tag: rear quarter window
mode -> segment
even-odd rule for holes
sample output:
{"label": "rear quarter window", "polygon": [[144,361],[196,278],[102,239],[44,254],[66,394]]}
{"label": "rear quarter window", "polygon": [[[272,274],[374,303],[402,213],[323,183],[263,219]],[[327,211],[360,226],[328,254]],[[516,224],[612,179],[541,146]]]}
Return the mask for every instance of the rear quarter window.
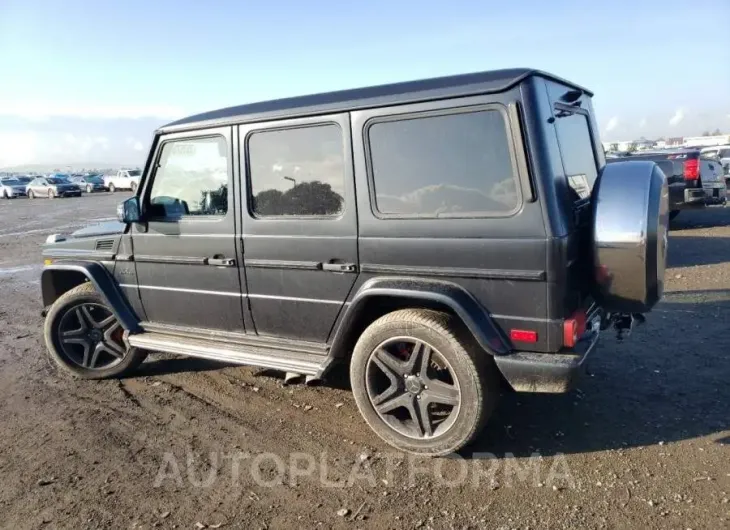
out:
{"label": "rear quarter window", "polygon": [[579,111],[558,110],[555,113],[555,126],[561,153],[563,165],[567,181],[573,200],[580,200],[589,198],[598,173],[597,163],[587,115]]}
{"label": "rear quarter window", "polygon": [[366,127],[374,214],[380,217],[413,217],[420,218],[509,216],[520,208],[522,200],[513,158],[506,117],[501,110],[481,109],[449,113],[421,113],[374,121]]}

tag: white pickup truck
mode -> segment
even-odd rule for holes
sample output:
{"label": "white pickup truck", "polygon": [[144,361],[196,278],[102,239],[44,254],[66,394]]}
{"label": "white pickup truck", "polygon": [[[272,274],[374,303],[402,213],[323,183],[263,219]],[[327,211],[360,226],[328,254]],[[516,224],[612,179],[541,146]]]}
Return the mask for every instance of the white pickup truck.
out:
{"label": "white pickup truck", "polygon": [[139,184],[141,175],[141,170],[137,169],[120,169],[116,174],[104,176],[104,187],[113,193],[117,190],[123,189],[127,189],[135,192]]}

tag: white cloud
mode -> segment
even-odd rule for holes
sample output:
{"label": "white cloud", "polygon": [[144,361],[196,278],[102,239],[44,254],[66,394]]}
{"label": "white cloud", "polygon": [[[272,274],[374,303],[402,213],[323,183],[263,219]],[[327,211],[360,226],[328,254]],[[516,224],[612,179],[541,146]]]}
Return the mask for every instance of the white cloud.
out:
{"label": "white cloud", "polygon": [[144,148],[143,144],[139,141],[136,141],[133,146],[133,149],[137,151],[142,151]]}
{"label": "white cloud", "polygon": [[37,133],[33,132],[0,132],[0,167],[17,165],[32,162],[37,155],[40,146]]}
{"label": "white cloud", "polygon": [[185,112],[178,107],[167,105],[118,105],[92,104],[29,102],[0,102],[0,115],[19,117],[35,121],[39,121],[54,117],[72,117],[90,119],[117,119],[121,118],[132,119],[146,118],[175,119],[184,116]]}
{"label": "white cloud", "polygon": [[614,117],[610,118],[606,126],[605,131],[609,132],[615,129],[618,125],[619,121],[618,117],[614,116]]}
{"label": "white cloud", "polygon": [[685,117],[684,113],[684,109],[680,108],[678,109],[677,109],[675,113],[669,121],[669,125],[674,126],[678,125],[684,118]]}
{"label": "white cloud", "polygon": [[647,123],[647,119],[646,118],[642,118],[639,123],[639,128],[643,128],[645,127]]}

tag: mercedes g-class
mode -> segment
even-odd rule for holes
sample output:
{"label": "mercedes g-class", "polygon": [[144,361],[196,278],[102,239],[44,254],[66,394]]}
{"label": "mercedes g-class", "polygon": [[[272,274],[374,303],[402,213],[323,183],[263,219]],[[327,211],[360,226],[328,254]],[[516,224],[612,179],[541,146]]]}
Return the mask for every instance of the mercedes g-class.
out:
{"label": "mercedes g-class", "polygon": [[382,439],[403,451],[440,456],[461,448],[476,436],[491,414],[504,381],[520,392],[565,392],[572,386],[604,328],[627,329],[662,297],[667,238],[668,194],[666,177],[654,162],[632,161],[607,165],[597,133],[591,91],[546,73],[525,68],[454,76],[278,100],[222,109],[176,121],[157,130],[136,194],[118,207],[119,222],[48,237],[41,283],[45,317],[44,334],[50,356],[60,368],[80,378],[116,377],[135,369],[149,352],[168,352],[269,368],[308,378],[321,378],[337,363],[347,363],[355,400],[365,420]]}

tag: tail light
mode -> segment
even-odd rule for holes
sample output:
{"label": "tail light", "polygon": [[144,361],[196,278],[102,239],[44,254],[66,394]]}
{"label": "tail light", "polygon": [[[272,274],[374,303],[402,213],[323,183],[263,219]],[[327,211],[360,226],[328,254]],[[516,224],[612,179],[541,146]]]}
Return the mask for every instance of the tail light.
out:
{"label": "tail light", "polygon": [[564,320],[564,335],[563,342],[565,347],[571,348],[575,346],[586,329],[586,316],[584,312],[578,310],[571,318]]}
{"label": "tail light", "polygon": [[684,161],[684,180],[697,180],[699,177],[699,159],[688,159]]}

